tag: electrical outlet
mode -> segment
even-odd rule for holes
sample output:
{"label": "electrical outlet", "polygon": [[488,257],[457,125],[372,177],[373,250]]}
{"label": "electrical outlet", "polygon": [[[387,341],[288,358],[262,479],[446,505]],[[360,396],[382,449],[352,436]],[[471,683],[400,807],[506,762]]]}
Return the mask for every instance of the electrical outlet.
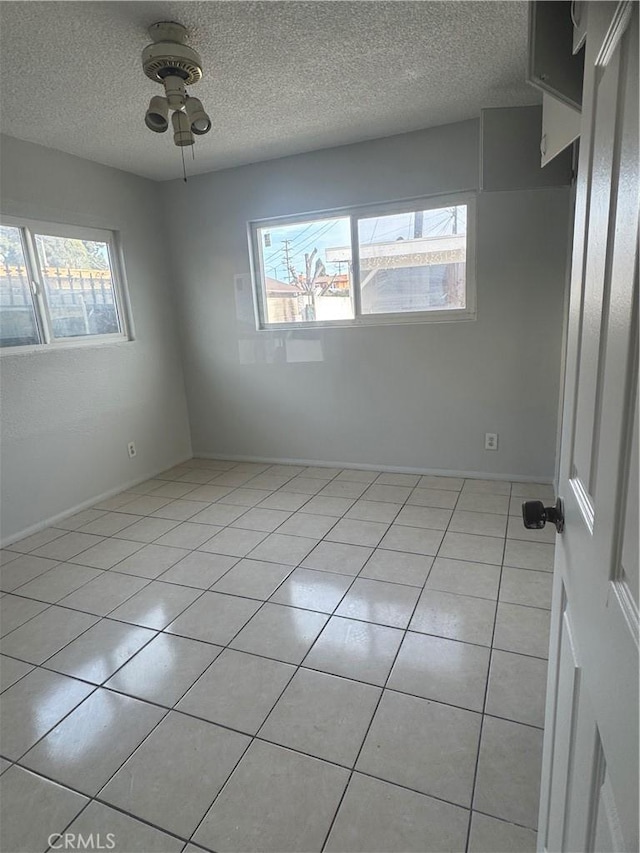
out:
{"label": "electrical outlet", "polygon": [[485,450],[498,451],[498,434],[494,433],[485,433]]}
{"label": "electrical outlet", "polygon": [[128,443],[127,448],[129,458],[133,459],[136,455],[137,451],[136,450],[135,442],[132,441]]}

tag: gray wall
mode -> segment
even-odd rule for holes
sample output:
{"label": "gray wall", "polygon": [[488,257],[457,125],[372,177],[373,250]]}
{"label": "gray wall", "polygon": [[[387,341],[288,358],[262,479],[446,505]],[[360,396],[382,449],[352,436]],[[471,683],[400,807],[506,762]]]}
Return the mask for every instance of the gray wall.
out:
{"label": "gray wall", "polygon": [[[104,493],[164,469],[191,455],[182,369],[176,334],[174,306],[159,208],[161,188],[158,184],[72,156],[3,136],[0,144],[2,210],[6,214],[120,230],[135,329],[134,342],[24,353],[5,351],[0,357],[2,389],[2,535],[3,541]],[[135,439],[138,453],[132,461],[127,456],[126,443]]]}
{"label": "gray wall", "polygon": [[[166,210],[174,226],[174,269],[181,319],[186,383],[194,452],[273,459],[291,459],[468,472],[550,479],[554,469],[569,198],[567,187],[482,193],[478,196],[477,321],[282,332],[255,332],[250,290],[240,276],[248,274],[247,220],[478,188],[479,122],[471,121],[365,143],[326,150],[194,177],[186,184],[176,181],[163,185]],[[500,433],[499,452],[484,451],[484,432]]]}

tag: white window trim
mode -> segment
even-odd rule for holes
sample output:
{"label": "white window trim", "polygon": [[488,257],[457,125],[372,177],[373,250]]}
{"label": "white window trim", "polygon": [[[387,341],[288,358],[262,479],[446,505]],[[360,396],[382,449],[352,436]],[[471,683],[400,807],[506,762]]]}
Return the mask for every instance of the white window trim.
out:
{"label": "white window trim", "polygon": [[[1,214],[0,224],[20,230],[27,271],[30,280],[35,318],[41,343],[0,347],[0,358],[26,353],[49,352],[54,350],[108,345],[127,343],[133,340],[133,326],[131,318],[131,310],[124,270],[122,247],[119,232],[109,229],[57,223]],[[120,332],[107,334],[64,337],[53,337],[50,331],[52,327],[48,304],[43,295],[44,283],[35,242],[35,234],[107,243],[110,269],[116,309],[121,328]]]}
{"label": "white window trim", "polygon": [[[429,196],[363,206],[358,206],[254,220],[247,223],[253,296],[257,331],[288,331],[296,329],[347,328],[386,325],[396,325],[474,321],[477,315],[476,308],[476,192],[467,191],[450,194]],[[360,308],[360,286],[358,220],[374,216],[385,216],[419,210],[428,210],[463,204],[467,206],[467,248],[465,270],[466,306],[462,309],[450,309],[380,314],[362,314]],[[272,323],[267,322],[266,290],[263,284],[265,276],[258,236],[259,229],[315,220],[345,218],[350,217],[353,279],[352,303],[354,312],[354,318],[342,320]]]}

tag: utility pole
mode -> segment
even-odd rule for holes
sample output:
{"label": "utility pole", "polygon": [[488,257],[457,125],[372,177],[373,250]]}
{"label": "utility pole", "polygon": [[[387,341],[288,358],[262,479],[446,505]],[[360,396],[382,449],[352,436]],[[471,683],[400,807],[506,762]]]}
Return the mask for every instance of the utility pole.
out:
{"label": "utility pole", "polygon": [[287,239],[282,241],[285,267],[289,278],[289,283],[293,285],[297,283],[294,271],[291,264],[291,254],[290,245],[291,241]]}
{"label": "utility pole", "polygon": [[416,211],[414,214],[414,231],[413,238],[421,238],[423,235],[424,211]]}

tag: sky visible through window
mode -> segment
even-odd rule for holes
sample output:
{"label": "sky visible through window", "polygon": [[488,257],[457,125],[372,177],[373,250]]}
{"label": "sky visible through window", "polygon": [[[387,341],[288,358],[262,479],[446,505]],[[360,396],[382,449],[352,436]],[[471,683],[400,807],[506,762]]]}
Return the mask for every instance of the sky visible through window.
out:
{"label": "sky visible through window", "polygon": [[[350,245],[350,217],[311,220],[288,225],[263,227],[258,232],[265,273],[268,277],[286,282],[290,281],[291,275],[287,267],[287,256],[291,266],[300,274],[305,273],[305,254],[317,250],[316,257],[323,261],[328,275],[347,273],[346,264],[327,262],[326,250],[330,248],[346,247]],[[460,205],[422,211],[422,225],[415,223],[421,212],[410,212],[359,219],[360,245],[414,239],[421,230],[422,237],[434,237],[466,233],[466,205]]]}

